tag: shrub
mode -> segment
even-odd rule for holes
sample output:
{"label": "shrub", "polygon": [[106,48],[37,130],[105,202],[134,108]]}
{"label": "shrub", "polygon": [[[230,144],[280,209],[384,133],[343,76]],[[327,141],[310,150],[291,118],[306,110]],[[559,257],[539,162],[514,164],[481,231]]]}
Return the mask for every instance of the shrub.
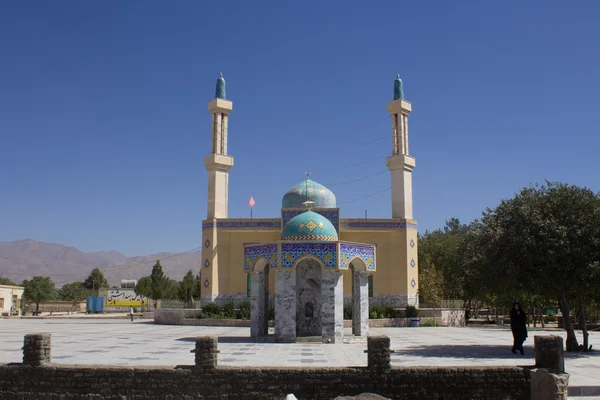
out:
{"label": "shrub", "polygon": [[556,317],[553,315],[549,315],[545,317],[546,321],[549,322],[554,322],[556,321]]}
{"label": "shrub", "polygon": [[353,307],[351,306],[346,306],[343,311],[344,319],[347,320],[351,320],[353,316]]}
{"label": "shrub", "polygon": [[433,320],[427,320],[420,323],[420,326],[425,327],[439,327],[441,326],[440,323],[435,323],[435,325]]}
{"label": "shrub", "polygon": [[229,302],[225,302],[221,310],[222,316],[225,318],[235,318],[236,316],[235,310],[235,306],[233,301],[227,301]]}
{"label": "shrub", "polygon": [[221,313],[221,308],[218,304],[214,303],[208,303],[202,307],[202,311],[205,316],[209,318],[212,317],[216,317],[220,315]]}
{"label": "shrub", "polygon": [[239,310],[237,310],[236,314],[236,318],[239,319],[247,320],[251,318],[251,302],[247,300],[245,300],[240,303]]}
{"label": "shrub", "polygon": [[416,307],[411,305],[407,305],[406,308],[406,317],[409,318],[413,318],[418,316],[419,312],[419,311]]}
{"label": "shrub", "polygon": [[138,313],[138,308],[137,307],[133,307],[133,311],[134,313]]}
{"label": "shrub", "polygon": [[370,314],[370,319],[378,319],[378,315],[376,311],[372,311]]}

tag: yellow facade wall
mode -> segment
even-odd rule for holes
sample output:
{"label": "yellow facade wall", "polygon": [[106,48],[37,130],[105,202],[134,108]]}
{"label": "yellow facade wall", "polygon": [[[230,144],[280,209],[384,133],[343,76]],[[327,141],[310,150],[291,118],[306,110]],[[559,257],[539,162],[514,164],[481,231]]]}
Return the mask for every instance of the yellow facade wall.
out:
{"label": "yellow facade wall", "polygon": [[[406,227],[385,229],[341,228],[340,240],[345,241],[374,244],[377,246],[376,255],[376,271],[373,275],[373,291],[375,295],[398,294],[417,294],[418,286],[417,231],[413,221],[409,220]],[[234,294],[247,294],[247,276],[243,269],[244,261],[244,243],[264,243],[275,242],[280,239],[281,229],[273,228],[210,228],[205,232],[205,237],[213,237],[215,242],[214,257],[218,252],[218,256],[211,259],[217,263],[217,271],[212,271],[215,266],[211,264],[210,269],[202,267],[203,272],[208,272],[207,276],[213,276],[218,282],[218,287],[213,286],[211,281],[210,289],[216,293],[233,295]],[[345,271],[343,276],[344,282],[344,294],[352,294],[352,279],[350,271]],[[269,273],[269,292],[274,293],[274,273]],[[277,219],[254,220],[272,222]],[[416,281],[414,287],[410,284],[412,280]],[[399,221],[389,219],[380,221]]]}

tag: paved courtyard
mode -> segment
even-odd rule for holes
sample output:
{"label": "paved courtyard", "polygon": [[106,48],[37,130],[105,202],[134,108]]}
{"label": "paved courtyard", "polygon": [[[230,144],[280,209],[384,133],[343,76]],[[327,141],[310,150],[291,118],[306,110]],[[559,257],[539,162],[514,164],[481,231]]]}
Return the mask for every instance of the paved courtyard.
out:
{"label": "paved courtyard", "polygon": [[[0,320],[0,363],[22,362],[23,337],[26,333],[52,332],[52,358],[54,362],[68,364],[111,364],[133,366],[162,365],[192,365],[194,361],[193,349],[196,336],[214,335],[219,337],[219,364],[225,366],[367,366],[366,343],[332,344],[304,343],[292,344],[252,343],[249,339],[249,328],[173,326],[154,325],[151,321],[115,319],[13,319]],[[446,328],[371,328],[371,334],[382,334],[391,337],[392,364],[396,366],[476,366],[533,365],[533,335],[558,334],[564,337],[564,332],[555,330],[531,330],[525,348],[525,356],[515,355],[510,352],[512,337],[509,329],[492,327]],[[600,351],[587,354],[566,354],[566,370],[571,374],[570,386],[600,386]],[[600,348],[600,332],[590,332],[590,342]]]}

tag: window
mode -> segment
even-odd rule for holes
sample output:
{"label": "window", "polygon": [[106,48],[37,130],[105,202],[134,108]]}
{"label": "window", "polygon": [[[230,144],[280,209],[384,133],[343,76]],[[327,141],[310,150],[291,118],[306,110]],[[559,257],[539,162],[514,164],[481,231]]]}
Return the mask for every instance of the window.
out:
{"label": "window", "polygon": [[369,297],[373,297],[374,290],[373,289],[373,275],[369,275],[368,278],[368,295]]}
{"label": "window", "polygon": [[250,298],[251,296],[251,274],[247,274],[247,297]]}

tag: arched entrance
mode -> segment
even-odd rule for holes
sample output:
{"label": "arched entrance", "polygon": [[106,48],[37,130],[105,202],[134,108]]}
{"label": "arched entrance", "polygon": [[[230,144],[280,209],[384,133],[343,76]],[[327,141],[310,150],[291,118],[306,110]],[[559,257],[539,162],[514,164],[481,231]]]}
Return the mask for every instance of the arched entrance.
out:
{"label": "arched entrance", "polygon": [[322,310],[322,289],[321,285],[322,275],[322,268],[320,263],[316,260],[309,257],[302,260],[297,263],[296,268],[296,337],[301,337],[322,336],[322,322],[321,318]]}

